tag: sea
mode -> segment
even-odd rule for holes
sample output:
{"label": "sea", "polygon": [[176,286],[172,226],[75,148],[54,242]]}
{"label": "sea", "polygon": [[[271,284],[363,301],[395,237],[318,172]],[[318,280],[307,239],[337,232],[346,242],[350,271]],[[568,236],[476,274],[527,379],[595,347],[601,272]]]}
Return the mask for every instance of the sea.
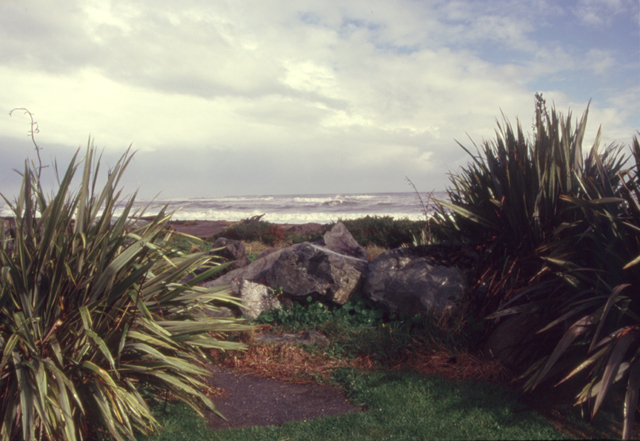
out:
{"label": "sea", "polygon": [[[223,220],[233,222],[263,215],[262,220],[274,223],[300,224],[312,222],[323,224],[368,216],[390,216],[397,219],[424,220],[426,215],[430,215],[429,197],[442,200],[446,199],[446,192],[420,193],[407,192],[401,193],[335,194],[317,194],[269,195],[159,199],[151,201],[136,200],[133,211],[146,207],[144,212],[146,216],[156,214],[164,206],[168,204],[168,211],[174,211],[173,220]],[[10,210],[6,206],[0,206],[0,216],[11,216]],[[116,216],[122,212],[123,201],[116,211]]]}

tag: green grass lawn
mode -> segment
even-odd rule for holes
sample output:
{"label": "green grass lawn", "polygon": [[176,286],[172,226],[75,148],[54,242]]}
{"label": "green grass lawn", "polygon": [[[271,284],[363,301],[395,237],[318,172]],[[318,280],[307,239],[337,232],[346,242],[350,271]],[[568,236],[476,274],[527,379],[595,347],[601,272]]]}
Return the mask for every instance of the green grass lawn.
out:
{"label": "green grass lawn", "polygon": [[562,439],[563,435],[548,423],[546,419],[531,410],[518,400],[518,394],[506,387],[490,383],[449,381],[433,376],[424,376],[410,372],[392,373],[380,371],[376,372],[363,372],[350,369],[342,369],[334,373],[334,381],[343,387],[352,402],[365,409],[362,413],[326,417],[311,421],[292,422],[281,426],[253,427],[212,432],[207,429],[204,422],[185,406],[179,405],[170,406],[168,413],[160,409],[156,414],[165,429],[162,434],[152,437],[139,437],[139,441],[224,440],[379,440],[385,439],[410,440],[440,439]]}

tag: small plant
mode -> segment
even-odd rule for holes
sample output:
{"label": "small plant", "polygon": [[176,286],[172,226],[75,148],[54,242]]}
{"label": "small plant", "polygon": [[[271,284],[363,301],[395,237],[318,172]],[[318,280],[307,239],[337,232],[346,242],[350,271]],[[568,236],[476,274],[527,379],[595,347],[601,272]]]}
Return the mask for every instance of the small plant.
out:
{"label": "small plant", "polygon": [[[427,202],[425,203],[422,197],[413,183],[407,176],[406,179],[413,188],[422,207],[425,220],[425,225],[417,236],[412,234],[412,239],[411,245],[415,247],[426,245],[431,245],[437,242],[432,232],[432,226],[431,213],[435,212],[435,207],[437,203],[436,199],[434,197],[434,190],[427,195]],[[405,244],[407,247],[409,244]]]}

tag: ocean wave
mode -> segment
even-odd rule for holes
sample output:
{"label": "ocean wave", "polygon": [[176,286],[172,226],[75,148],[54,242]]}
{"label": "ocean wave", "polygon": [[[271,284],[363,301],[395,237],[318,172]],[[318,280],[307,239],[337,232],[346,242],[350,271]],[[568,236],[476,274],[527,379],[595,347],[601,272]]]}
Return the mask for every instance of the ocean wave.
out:
{"label": "ocean wave", "polygon": [[[178,212],[174,215],[174,219],[185,220],[225,220],[231,222],[235,222],[250,218],[259,215],[263,215],[262,220],[274,223],[302,224],[311,222],[325,224],[335,222],[341,219],[354,219],[361,218],[367,214],[360,212],[268,212],[258,210],[248,211],[236,211],[232,210],[216,211],[210,210],[205,212],[183,211]],[[404,212],[400,213],[385,214],[397,219],[424,220],[424,214],[412,212]]]}
{"label": "ocean wave", "polygon": [[[406,218],[414,220],[424,220],[423,208],[415,193],[373,193],[371,194],[328,194],[306,195],[302,194],[253,196],[240,196],[217,198],[184,198],[168,200],[156,200],[152,202],[141,200],[136,201],[133,211],[146,207],[145,215],[155,215],[169,203],[168,212],[176,211],[173,217],[180,220],[224,220],[234,222],[264,214],[263,219],[270,222],[298,224],[310,222],[329,223],[342,219],[357,219],[368,215],[377,216],[389,216],[399,219]],[[11,212],[6,205],[0,204],[0,215],[10,216]],[[120,215],[127,201],[122,201],[117,208],[116,215]],[[445,199],[447,194],[442,193],[435,196]]]}
{"label": "ocean wave", "polygon": [[318,204],[322,204],[328,202],[335,201],[340,196],[325,196],[307,197],[297,196],[292,199],[295,203]]}
{"label": "ocean wave", "polygon": [[358,202],[342,200],[330,200],[332,201],[327,201],[321,204],[324,207],[333,207],[352,206],[356,206],[360,204]]}

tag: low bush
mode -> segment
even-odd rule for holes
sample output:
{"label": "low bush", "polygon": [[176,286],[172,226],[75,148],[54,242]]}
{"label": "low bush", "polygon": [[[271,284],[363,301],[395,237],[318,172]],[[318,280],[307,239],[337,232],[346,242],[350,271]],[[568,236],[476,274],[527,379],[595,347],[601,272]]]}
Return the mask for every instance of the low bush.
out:
{"label": "low bush", "polygon": [[[396,219],[390,216],[366,216],[356,219],[340,220],[358,243],[363,247],[372,246],[381,247],[385,249],[396,248],[406,244],[411,244],[416,238],[421,236],[425,227],[425,221],[414,221],[407,219]],[[303,234],[286,232],[281,226],[266,221],[250,219],[234,224],[208,240],[213,241],[219,237],[249,242],[258,241],[271,246],[281,243],[294,244],[304,242],[313,242],[322,239],[323,234],[332,228],[334,224],[324,225],[321,232]]]}
{"label": "low bush", "polygon": [[411,244],[416,236],[420,236],[425,226],[425,221],[414,221],[407,219],[396,219],[391,216],[367,216],[358,219],[340,220],[358,243],[363,247],[374,245],[388,249],[400,247],[405,244]]}
{"label": "low bush", "polygon": [[247,241],[258,241],[272,246],[285,240],[285,232],[281,226],[265,221],[259,220],[248,220],[237,223],[227,228],[222,232],[212,237],[212,241],[220,237],[224,237],[228,239]]}

